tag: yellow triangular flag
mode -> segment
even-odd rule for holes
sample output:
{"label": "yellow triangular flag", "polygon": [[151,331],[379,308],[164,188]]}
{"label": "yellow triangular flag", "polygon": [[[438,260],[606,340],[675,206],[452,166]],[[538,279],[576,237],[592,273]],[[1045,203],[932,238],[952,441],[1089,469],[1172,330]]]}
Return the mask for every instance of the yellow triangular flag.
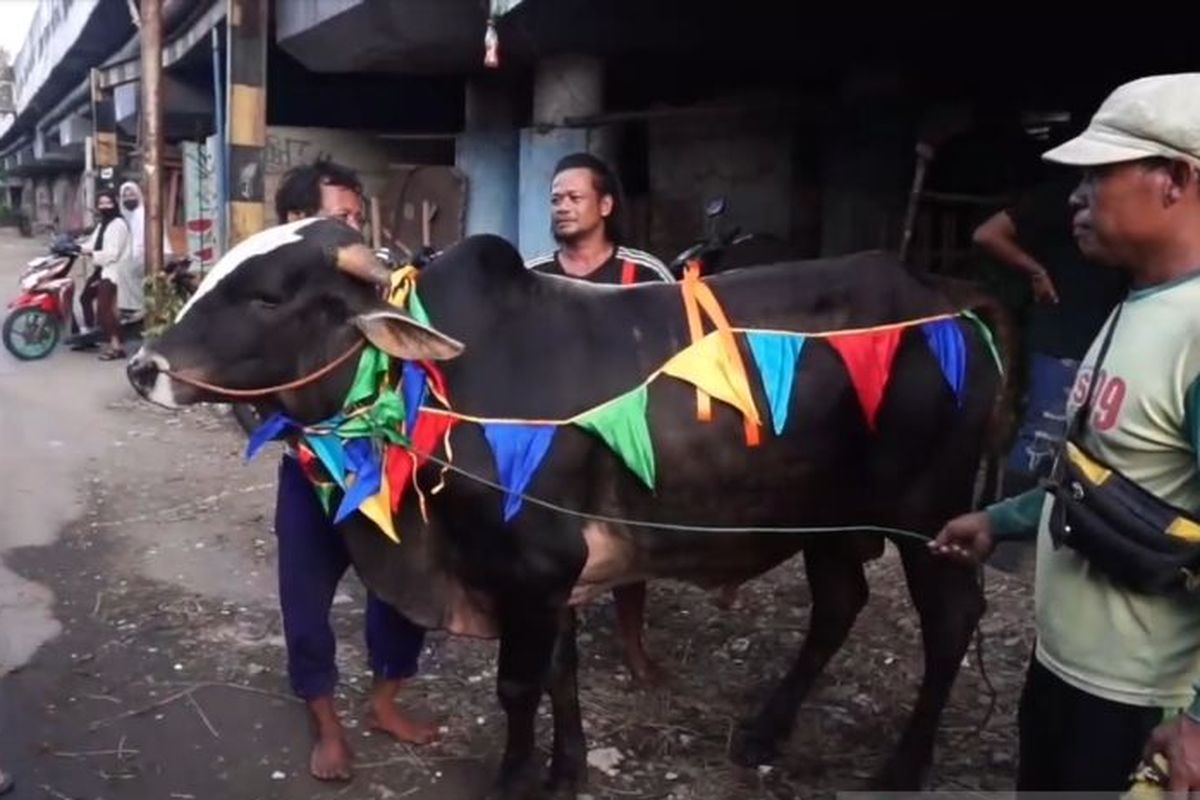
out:
{"label": "yellow triangular flag", "polygon": [[379,492],[363,501],[358,510],[360,511],[379,527],[384,534],[395,543],[399,543],[400,540],[395,530],[391,509],[390,497],[388,481],[385,479],[381,481]]}
{"label": "yellow triangular flag", "polygon": [[756,426],[761,425],[761,419],[757,410],[745,372],[731,362],[716,332],[712,332],[680,352],[664,365],[663,372],[692,384],[706,393],[737,409]]}

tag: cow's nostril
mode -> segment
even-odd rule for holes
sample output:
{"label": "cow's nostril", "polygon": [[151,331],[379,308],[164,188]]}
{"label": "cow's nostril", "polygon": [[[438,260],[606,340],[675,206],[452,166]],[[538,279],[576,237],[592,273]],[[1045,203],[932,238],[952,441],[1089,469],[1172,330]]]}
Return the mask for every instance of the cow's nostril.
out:
{"label": "cow's nostril", "polygon": [[159,373],[160,368],[155,359],[144,351],[139,351],[128,361],[126,369],[127,377],[134,388],[144,395],[153,388]]}

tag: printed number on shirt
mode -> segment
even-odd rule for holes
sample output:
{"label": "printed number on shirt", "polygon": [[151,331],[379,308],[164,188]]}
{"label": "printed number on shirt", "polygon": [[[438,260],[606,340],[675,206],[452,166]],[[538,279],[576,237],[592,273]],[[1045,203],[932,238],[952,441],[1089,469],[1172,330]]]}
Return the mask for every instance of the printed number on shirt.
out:
{"label": "printed number on shirt", "polygon": [[[1094,398],[1092,414],[1088,424],[1097,431],[1107,431],[1115,426],[1126,395],[1126,382],[1118,376],[1108,374],[1102,368],[1099,372],[1099,382]],[[1078,409],[1086,399],[1092,375],[1092,369],[1082,369],[1079,373],[1070,400],[1073,409]]]}

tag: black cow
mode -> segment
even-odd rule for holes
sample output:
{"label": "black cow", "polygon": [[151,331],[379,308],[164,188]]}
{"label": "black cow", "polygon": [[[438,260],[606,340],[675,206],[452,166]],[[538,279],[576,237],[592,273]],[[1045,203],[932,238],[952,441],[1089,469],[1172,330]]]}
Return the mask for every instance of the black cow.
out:
{"label": "black cow", "polygon": [[[441,363],[454,409],[467,414],[503,418],[565,418],[627,391],[690,342],[679,285],[602,287],[529,272],[513,246],[494,236],[474,236],[453,247],[419,274],[418,291],[438,331],[427,329],[377,298],[386,276],[348,229],[335,222],[310,220],[266,231],[238,246],[221,262],[175,325],[131,360],[129,378],[143,395],[169,406],[218,398],[192,381],[245,389],[292,381],[332,361],[363,336],[397,358],[452,358]],[[364,584],[417,622],[457,633],[500,637],[497,693],[508,718],[507,744],[495,793],[500,797],[523,797],[535,780],[535,714],[542,692],[550,693],[554,717],[551,786],[570,790],[585,778],[585,747],[577,695],[574,605],[622,582],[669,577],[712,588],[746,581],[803,550],[813,602],[809,632],[794,664],[738,738],[734,758],[742,764],[760,764],[775,755],[816,677],[845,639],[868,594],[862,563],[884,547],[880,535],[705,534],[586,522],[528,503],[509,525],[502,521],[502,497],[493,489],[452,472],[444,491],[429,498],[430,523],[423,525],[413,502],[404,504],[397,526],[404,540],[394,545],[357,513],[341,526]],[[844,366],[829,345],[810,340],[797,376],[788,428],[751,449],[744,442],[741,416],[717,402],[711,423],[697,422],[695,387],[671,378],[650,385],[648,413],[658,471],[656,492],[650,493],[599,439],[570,425],[561,429],[528,492],[565,508],[630,520],[722,526],[885,525],[930,533],[970,505],[974,479],[1000,386],[998,372],[978,330],[962,321],[967,350],[966,386],[960,406],[917,329],[904,333],[874,431],[869,430]],[[717,276],[709,281],[734,326],[806,331],[841,330],[909,320],[960,309],[944,290],[913,277],[890,255],[862,254],[842,258],[763,267]],[[913,715],[878,779],[891,786],[917,787],[930,760],[935,728],[985,602],[972,572],[933,558],[919,540],[895,539],[923,630],[925,672]],[[316,422],[337,412],[355,369],[350,360],[321,380],[270,398],[294,417]],[[493,455],[479,427],[465,423],[453,429],[453,464],[494,481]],[[430,486],[439,467],[427,464],[422,478]]]}

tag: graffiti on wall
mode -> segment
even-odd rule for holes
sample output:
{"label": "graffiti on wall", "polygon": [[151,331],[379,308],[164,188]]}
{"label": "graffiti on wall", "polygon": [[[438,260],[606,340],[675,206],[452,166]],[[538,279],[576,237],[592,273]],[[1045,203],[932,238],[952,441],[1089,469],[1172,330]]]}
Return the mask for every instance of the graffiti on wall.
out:
{"label": "graffiti on wall", "polygon": [[328,158],[332,155],[310,140],[287,133],[267,133],[265,150],[266,170],[272,174],[280,174],[295,166],[311,163],[318,159]]}

